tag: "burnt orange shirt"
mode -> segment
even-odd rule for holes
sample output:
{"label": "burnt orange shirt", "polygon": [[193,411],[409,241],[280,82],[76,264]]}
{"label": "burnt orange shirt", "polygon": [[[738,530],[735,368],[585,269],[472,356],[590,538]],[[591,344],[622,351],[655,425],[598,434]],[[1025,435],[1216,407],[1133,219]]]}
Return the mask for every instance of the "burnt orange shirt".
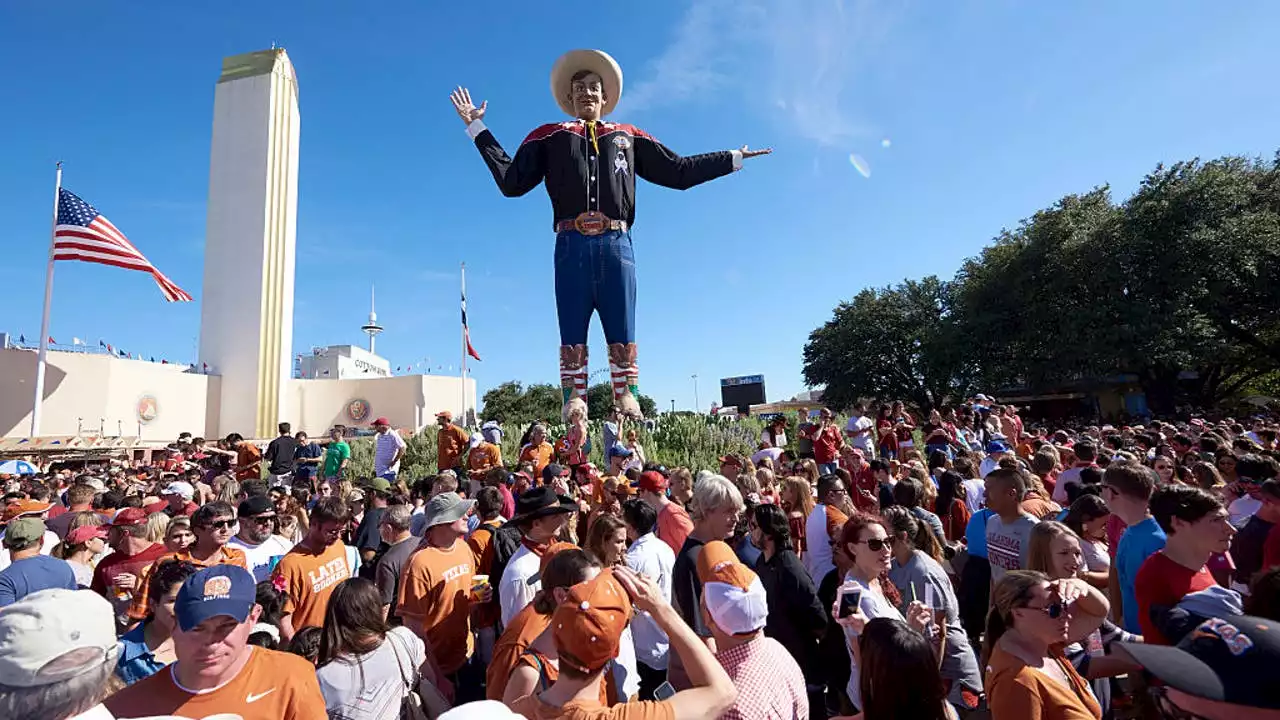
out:
{"label": "burnt orange shirt", "polygon": [[658,537],[671,547],[674,553],[679,554],[685,541],[693,528],[693,524],[686,510],[673,502],[668,504],[658,513],[656,533]]}
{"label": "burnt orange shirt", "polygon": [[189,550],[168,553],[158,558],[150,565],[144,568],[139,578],[140,587],[134,593],[128,612],[130,619],[142,620],[147,617],[149,610],[149,586],[153,570],[163,562],[174,560],[189,562],[201,568],[224,564],[235,565],[249,570],[247,559],[243,551],[227,544],[205,561],[193,558]]}
{"label": "burnt orange shirt", "polygon": [[[489,574],[493,566],[494,556],[493,535],[503,524],[501,518],[483,522],[481,527],[488,528],[482,532],[479,528],[467,538],[467,543],[471,548],[476,561],[476,574]],[[473,603],[472,623],[475,629],[497,626],[500,619],[500,606],[495,599],[483,604]],[[490,577],[490,586],[495,585],[498,579]]]}
{"label": "burnt orange shirt", "polygon": [[991,716],[998,718],[1036,718],[1044,720],[1101,720],[1101,709],[1089,686],[1059,651],[1049,658],[1064,672],[1072,687],[1068,688],[1044,674],[1028,666],[1020,659],[997,646],[990,658],[985,684]]}
{"label": "burnt orange shirt", "polygon": [[521,656],[528,647],[549,625],[550,617],[537,613],[531,602],[515,615],[495,644],[492,659],[487,670],[487,684],[486,697],[491,700],[502,701],[510,675],[517,665]]}
{"label": "burnt orange shirt", "polygon": [[442,471],[456,466],[459,459],[466,450],[469,444],[469,435],[460,427],[452,423],[449,423],[438,430],[438,469]]}
{"label": "burnt orange shirt", "polygon": [[[558,663],[552,661],[540,652],[529,648],[517,658],[516,668],[527,666],[540,674],[539,687],[549,687],[558,680]],[[610,701],[612,673],[608,671],[601,676],[599,701],[601,705],[617,704]]]}
{"label": "burnt orange shirt", "polygon": [[134,718],[164,716],[191,718],[219,717],[266,718],[285,720],[313,720],[326,717],[325,703],[319,687],[314,667],[300,656],[249,646],[250,659],[231,681],[213,691],[197,694],[184,690],[173,679],[174,664],[108,697],[103,703],[116,718]]}
{"label": "burnt orange shirt", "polygon": [[421,629],[431,644],[431,649],[443,673],[453,673],[465,663],[473,648],[470,619],[470,598],[472,578],[475,573],[475,556],[470,546],[460,538],[448,549],[425,546],[412,555],[403,572],[399,591],[398,612],[408,624],[410,615],[422,618]]}
{"label": "burnt orange shirt", "polygon": [[534,485],[541,485],[542,472],[545,467],[550,464],[554,454],[554,446],[544,441],[538,445],[529,444],[523,447],[519,456],[519,462],[532,462],[534,466]]}
{"label": "burnt orange shirt", "polygon": [[492,468],[502,466],[501,452],[498,446],[488,442],[482,442],[470,451],[468,457],[468,468],[470,476],[478,480],[482,479],[485,472]]}
{"label": "burnt orange shirt", "polygon": [[824,505],[826,518],[826,526],[828,538],[831,542],[836,542],[844,525],[849,517],[836,507],[829,505]]}
{"label": "burnt orange shirt", "polygon": [[522,715],[529,720],[675,720],[674,706],[668,701],[646,701],[628,702],[610,707],[606,707],[598,701],[576,700],[559,707],[548,705],[533,694],[521,698],[510,705],[513,711]]}
{"label": "burnt orange shirt", "polygon": [[273,579],[279,577],[284,579],[287,596],[283,614],[290,615],[294,632],[308,626],[322,627],[329,597],[337,584],[351,577],[346,546],[339,540],[317,554],[302,544],[297,545],[282,557],[272,574]]}
{"label": "burnt orange shirt", "polygon": [[261,478],[261,452],[258,448],[247,441],[242,441],[237,449],[236,468],[236,478],[240,480]]}

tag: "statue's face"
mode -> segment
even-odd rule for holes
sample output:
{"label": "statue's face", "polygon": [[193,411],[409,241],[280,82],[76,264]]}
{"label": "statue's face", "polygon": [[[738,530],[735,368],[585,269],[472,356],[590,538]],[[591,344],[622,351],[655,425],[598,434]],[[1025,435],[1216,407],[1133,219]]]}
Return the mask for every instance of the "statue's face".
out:
{"label": "statue's face", "polygon": [[579,118],[585,120],[596,120],[600,119],[607,96],[604,90],[602,79],[596,73],[586,72],[575,76],[571,83],[570,94],[575,114]]}

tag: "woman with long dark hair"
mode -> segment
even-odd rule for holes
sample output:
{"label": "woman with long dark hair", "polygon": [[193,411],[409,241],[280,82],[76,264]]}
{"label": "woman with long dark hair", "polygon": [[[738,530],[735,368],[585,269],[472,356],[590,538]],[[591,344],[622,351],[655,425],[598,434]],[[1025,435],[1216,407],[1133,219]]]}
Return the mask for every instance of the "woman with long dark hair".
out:
{"label": "woman with long dark hair", "polygon": [[1096,587],[1107,588],[1111,571],[1109,550],[1107,540],[1107,526],[1111,513],[1105,501],[1099,496],[1091,494],[1081,494],[1069,507],[1062,522],[1068,528],[1079,538],[1085,566],[1081,576]]}
{"label": "woman with long dark hair", "polygon": [[383,617],[381,593],[372,581],[357,577],[343,581],[334,588],[326,609],[317,662],[317,677],[330,720],[378,720],[397,716],[409,686],[416,691],[420,670],[426,662],[425,643],[407,627],[390,628]]}
{"label": "woman with long dark hair", "polygon": [[945,697],[945,685],[939,673],[937,658],[931,644],[923,635],[896,618],[874,618],[866,624],[859,642],[863,664],[860,679],[863,701],[861,720],[956,720],[957,714]]}
{"label": "woman with long dark hair", "polygon": [[954,544],[963,542],[967,526],[971,515],[966,500],[966,492],[964,486],[964,478],[954,470],[946,470],[938,476],[938,493],[935,500],[934,511],[941,521],[946,542]]}

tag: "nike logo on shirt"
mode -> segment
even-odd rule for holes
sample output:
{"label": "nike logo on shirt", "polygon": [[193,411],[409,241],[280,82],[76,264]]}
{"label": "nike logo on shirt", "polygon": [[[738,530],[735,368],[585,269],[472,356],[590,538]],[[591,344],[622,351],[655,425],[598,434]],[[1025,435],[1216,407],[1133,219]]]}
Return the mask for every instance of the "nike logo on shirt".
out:
{"label": "nike logo on shirt", "polygon": [[253,703],[270,694],[276,690],[273,688],[261,693],[251,693],[246,696],[246,703],[249,704]]}

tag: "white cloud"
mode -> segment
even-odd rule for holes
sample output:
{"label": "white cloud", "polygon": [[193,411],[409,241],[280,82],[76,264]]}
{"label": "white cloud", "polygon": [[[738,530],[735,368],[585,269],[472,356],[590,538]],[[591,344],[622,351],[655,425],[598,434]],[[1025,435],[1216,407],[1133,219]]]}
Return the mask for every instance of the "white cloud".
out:
{"label": "white cloud", "polygon": [[873,131],[864,124],[871,109],[859,106],[856,94],[858,83],[902,11],[900,5],[861,0],[693,0],[665,47],[636,74],[642,79],[625,87],[621,105],[626,112],[635,113],[713,95],[738,95],[733,101],[773,117],[799,136],[824,146],[842,146]]}

